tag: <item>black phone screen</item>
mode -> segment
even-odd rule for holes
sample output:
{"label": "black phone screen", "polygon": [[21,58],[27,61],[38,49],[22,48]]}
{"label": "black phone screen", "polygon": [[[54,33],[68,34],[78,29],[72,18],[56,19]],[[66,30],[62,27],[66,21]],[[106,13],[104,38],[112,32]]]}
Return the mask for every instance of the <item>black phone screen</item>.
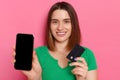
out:
{"label": "black phone screen", "polygon": [[16,59],[15,66],[14,64],[15,69],[22,70],[31,70],[32,66],[32,56],[33,50],[34,38],[32,34],[24,34],[18,33],[16,37],[16,48],[15,52],[16,50],[15,61]]}

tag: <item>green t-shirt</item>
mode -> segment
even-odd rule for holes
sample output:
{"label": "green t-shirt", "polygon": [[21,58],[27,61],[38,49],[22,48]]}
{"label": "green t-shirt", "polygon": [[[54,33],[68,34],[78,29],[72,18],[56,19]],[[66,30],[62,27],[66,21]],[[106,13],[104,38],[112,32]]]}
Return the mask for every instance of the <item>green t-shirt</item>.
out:
{"label": "green t-shirt", "polygon": [[[76,80],[74,73],[73,75],[71,71],[74,67],[72,66],[73,67],[69,66],[70,61],[69,63],[68,61],[68,66],[64,68],[61,68],[58,63],[58,60],[54,59],[49,53],[47,46],[43,46],[39,47],[35,49],[36,51],[37,56],[40,64],[42,68],[42,80]],[[86,60],[88,67],[88,71],[97,69],[97,66],[95,58],[93,52],[87,48],[83,47],[85,48],[85,50],[81,56],[82,57]]]}

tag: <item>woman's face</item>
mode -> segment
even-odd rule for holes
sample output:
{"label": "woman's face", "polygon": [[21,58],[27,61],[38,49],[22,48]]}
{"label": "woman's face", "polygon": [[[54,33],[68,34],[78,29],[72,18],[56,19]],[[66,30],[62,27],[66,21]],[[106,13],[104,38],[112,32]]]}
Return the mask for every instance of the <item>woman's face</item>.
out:
{"label": "woman's face", "polygon": [[65,42],[66,41],[67,43],[71,34],[71,28],[72,30],[70,17],[67,11],[65,10],[58,9],[54,11],[51,17],[51,22],[50,26],[51,32],[53,36],[55,39],[55,41],[60,42]]}

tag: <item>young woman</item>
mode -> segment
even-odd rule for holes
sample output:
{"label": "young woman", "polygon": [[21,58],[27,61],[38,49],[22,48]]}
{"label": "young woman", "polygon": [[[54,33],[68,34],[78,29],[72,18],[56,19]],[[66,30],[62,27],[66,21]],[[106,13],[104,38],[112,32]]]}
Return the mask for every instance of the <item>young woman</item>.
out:
{"label": "young woman", "polygon": [[32,70],[30,71],[22,71],[28,78],[28,80],[97,80],[97,67],[94,55],[92,52],[92,51],[85,47],[83,47],[85,50],[81,56],[76,58],[76,62],[70,62],[66,57],[75,45],[80,43],[81,37],[81,35],[79,27],[79,22],[77,16],[77,15],[74,9],[69,3],[63,2],[58,2],[52,6],[48,14],[47,25],[46,41],[47,45],[46,46],[42,46],[35,49],[34,53],[37,53],[33,55]]}

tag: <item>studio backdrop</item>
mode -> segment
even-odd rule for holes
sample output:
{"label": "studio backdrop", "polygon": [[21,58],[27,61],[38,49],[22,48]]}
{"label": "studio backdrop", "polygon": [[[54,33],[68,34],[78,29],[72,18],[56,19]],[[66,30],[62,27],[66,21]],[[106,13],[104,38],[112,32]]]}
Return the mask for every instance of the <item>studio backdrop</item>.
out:
{"label": "studio backdrop", "polygon": [[[69,3],[72,4],[76,11],[78,16],[81,30],[82,34],[82,45],[91,49],[94,53],[97,61],[98,67],[98,74],[99,80],[120,80],[120,75],[119,77],[120,69],[120,41],[120,0],[64,0]],[[26,80],[26,78],[19,70],[15,70],[12,62],[13,60],[12,54],[13,50],[12,48],[15,44],[16,34],[19,33],[29,33],[33,34],[35,38],[34,47],[36,47],[44,45],[45,39],[44,40],[45,34],[46,20],[49,8],[56,2],[59,1],[64,1],[62,0],[0,0],[0,80]]]}

